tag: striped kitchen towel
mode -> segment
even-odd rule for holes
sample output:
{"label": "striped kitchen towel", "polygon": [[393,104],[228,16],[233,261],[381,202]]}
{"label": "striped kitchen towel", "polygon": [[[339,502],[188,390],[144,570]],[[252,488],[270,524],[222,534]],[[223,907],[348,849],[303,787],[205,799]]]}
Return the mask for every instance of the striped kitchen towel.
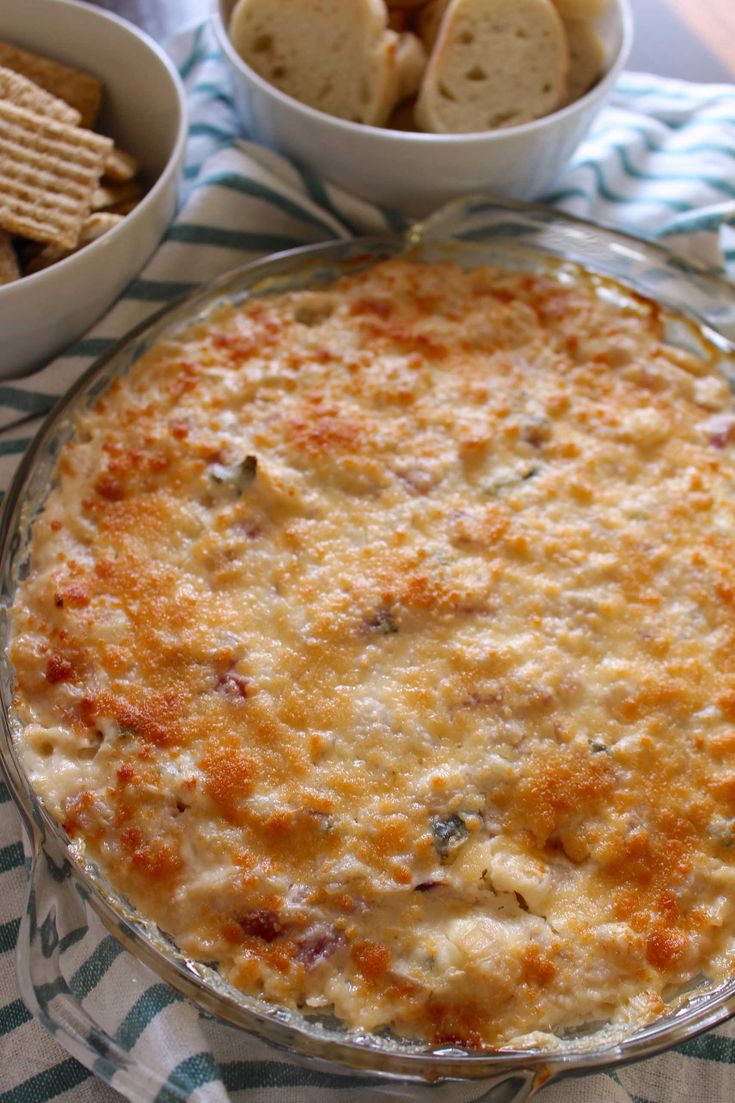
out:
{"label": "striped kitchen towel", "polygon": [[[120,1098],[115,1088],[137,1103],[264,1101],[271,1103],[413,1098],[413,1092],[396,1086],[376,1087],[361,1077],[304,1069],[257,1041],[245,1041],[199,1013],[131,957],[78,902],[79,915],[64,914],[36,899],[21,935],[39,940],[48,976],[36,989],[40,1014],[52,1017],[66,994],[74,998],[97,1025],[94,1030],[79,1025],[73,1058],[28,1014],[16,987],[14,950],[28,896],[19,821],[6,788],[0,784],[0,1099],[8,1103],[39,1103],[56,1098],[75,1103],[100,1103]],[[245,140],[229,97],[226,71],[207,26],[183,34],[171,48],[188,89],[192,119],[180,214],[151,263],[94,331],[36,374],[0,385],[0,490],[4,488],[45,412],[91,360],[162,303],[240,263],[291,246],[395,227],[396,220]],[[710,266],[735,270],[735,87],[693,85],[627,73],[549,202],[567,211],[657,238]],[[544,1103],[728,1103],[735,1099],[735,1025],[722,1027],[661,1056],[628,1068],[546,1087],[541,1094]],[[481,1097],[481,1087],[456,1085],[426,1089],[425,1097],[438,1103],[460,1103]]]}

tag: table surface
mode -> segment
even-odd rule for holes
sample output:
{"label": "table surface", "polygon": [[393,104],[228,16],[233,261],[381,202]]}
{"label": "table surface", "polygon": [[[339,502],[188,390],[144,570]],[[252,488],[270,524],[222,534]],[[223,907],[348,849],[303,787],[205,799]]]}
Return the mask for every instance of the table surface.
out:
{"label": "table surface", "polygon": [[[735,82],[735,0],[632,0],[636,29],[635,42],[629,68],[700,82]],[[210,6],[210,0],[89,0],[107,9],[122,15],[148,30],[155,38],[164,39],[198,18],[204,18]]]}
{"label": "table surface", "polygon": [[[674,32],[684,48],[684,53],[673,60],[677,64],[689,64],[686,54],[686,42],[694,52],[694,68],[706,64],[706,55],[715,59],[725,79],[735,80],[735,5],[732,0],[662,0],[633,0],[637,16],[640,7],[642,20],[647,20],[654,9],[668,8],[672,17],[679,22],[681,30]],[[641,26],[641,33],[653,49],[656,36],[656,27],[648,22]],[[708,79],[695,74],[689,79]],[[662,40],[666,41],[665,31]]]}

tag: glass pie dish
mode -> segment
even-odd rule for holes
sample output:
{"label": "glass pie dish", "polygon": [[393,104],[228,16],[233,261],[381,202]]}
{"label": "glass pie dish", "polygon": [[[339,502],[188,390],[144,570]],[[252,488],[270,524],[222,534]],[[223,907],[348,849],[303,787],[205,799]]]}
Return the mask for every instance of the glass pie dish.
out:
{"label": "glass pie dish", "polygon": [[379,260],[404,254],[429,261],[450,259],[463,265],[494,264],[518,271],[584,272],[600,280],[607,296],[646,296],[660,304],[668,342],[691,351],[713,349],[724,362],[735,355],[735,294],[724,281],[690,267],[656,246],[539,208],[469,199],[451,206],[401,236],[355,240],[291,251],[232,272],[138,327],[87,372],[54,410],[25,456],[8,495],[0,527],[3,603],[3,655],[0,683],[3,723],[0,757],[24,825],[31,857],[30,892],[19,938],[19,980],[24,1001],[75,1057],[134,1099],[155,1072],[132,1058],[116,1031],[115,1016],[67,966],[68,951],[106,928],[130,953],[129,985],[150,985],[152,973],[222,1024],[287,1050],[295,1060],[331,1071],[350,1069],[388,1083],[391,1092],[420,1097],[433,1083],[456,1080],[481,1081],[487,1099],[499,1103],[526,1100],[551,1079],[645,1058],[722,1022],[735,1011],[735,980],[719,985],[703,981],[672,995],[662,1016],[638,1029],[596,1023],[564,1035],[552,1047],[473,1051],[345,1030],[333,1019],[310,1017],[260,1001],[233,988],[212,966],[187,958],[162,931],[132,908],[73,844],[34,793],[18,753],[16,723],[11,712],[14,675],[7,653],[10,604],[27,568],[32,525],[50,491],[58,454],[73,433],[75,415],[134,365],[155,342],[199,318],[216,305],[291,289],[323,287],[344,271],[354,272]]}

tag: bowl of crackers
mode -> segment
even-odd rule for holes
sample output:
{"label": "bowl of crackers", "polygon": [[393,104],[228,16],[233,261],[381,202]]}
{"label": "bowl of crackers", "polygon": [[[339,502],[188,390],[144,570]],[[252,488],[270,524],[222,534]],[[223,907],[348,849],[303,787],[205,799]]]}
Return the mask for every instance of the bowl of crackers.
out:
{"label": "bowl of crackers", "polygon": [[287,0],[217,0],[212,22],[222,50],[229,63],[237,106],[250,135],[354,194],[408,217],[422,217],[446,202],[474,191],[523,200],[540,198],[549,193],[604,102],[629,54],[633,33],[629,0]]}
{"label": "bowl of crackers", "polygon": [[173,64],[154,42],[125,21],[74,0],[0,0],[0,331],[3,339],[0,360],[0,378],[23,374],[43,365],[91,326],[138,273],[152,253],[173,216],[186,134],[186,106],[182,84]]}

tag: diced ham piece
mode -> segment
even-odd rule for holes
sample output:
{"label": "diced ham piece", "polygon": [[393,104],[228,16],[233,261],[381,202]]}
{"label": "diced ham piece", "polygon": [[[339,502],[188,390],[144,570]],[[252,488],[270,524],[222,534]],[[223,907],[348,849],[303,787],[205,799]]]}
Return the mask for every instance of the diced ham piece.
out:
{"label": "diced ham piece", "polygon": [[710,418],[701,425],[711,445],[719,449],[723,449],[735,440],[735,416],[728,414],[719,414]]}

